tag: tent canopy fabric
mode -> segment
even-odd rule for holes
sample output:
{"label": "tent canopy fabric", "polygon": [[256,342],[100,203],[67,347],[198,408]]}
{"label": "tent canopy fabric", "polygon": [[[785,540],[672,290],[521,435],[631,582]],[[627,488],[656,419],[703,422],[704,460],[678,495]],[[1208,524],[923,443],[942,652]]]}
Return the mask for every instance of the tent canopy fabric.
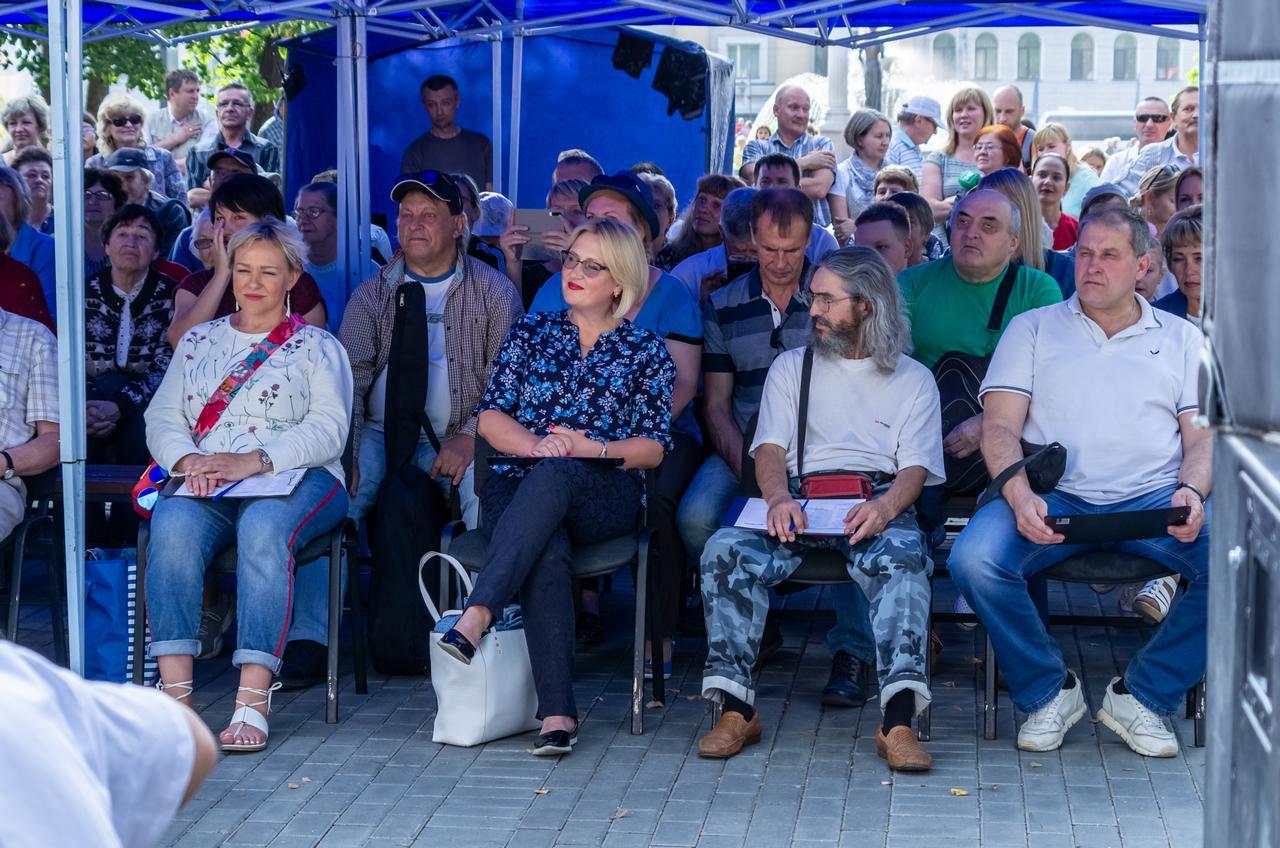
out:
{"label": "tent canopy fabric", "polygon": [[[155,31],[157,27],[190,21],[225,22],[229,30],[299,18],[328,21],[343,15],[363,15],[373,31],[425,42],[455,37],[488,39],[618,25],[717,25],[813,43],[856,47],[965,25],[1029,27],[1095,25],[1184,38],[1198,38],[1199,32],[1168,28],[1202,25],[1209,0],[968,0],[812,0],[803,3],[778,0],[373,0],[282,0],[273,3],[250,0],[131,0],[127,3],[83,0],[83,16],[86,41],[131,34],[165,43],[200,38],[202,34],[173,39]],[[6,0],[0,3],[0,30],[42,37],[28,27],[46,25],[46,0]]]}

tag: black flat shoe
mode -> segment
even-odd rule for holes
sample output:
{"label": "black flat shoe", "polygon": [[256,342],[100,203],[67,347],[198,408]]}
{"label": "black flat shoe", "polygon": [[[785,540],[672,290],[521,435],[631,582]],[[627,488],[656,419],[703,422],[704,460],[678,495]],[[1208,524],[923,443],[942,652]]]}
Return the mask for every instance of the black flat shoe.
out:
{"label": "black flat shoe", "polygon": [[843,651],[837,651],[833,658],[830,676],[822,695],[822,702],[825,706],[840,707],[859,707],[864,705],[867,699],[865,664]]}
{"label": "black flat shoe", "polygon": [[531,752],[535,756],[561,756],[571,753],[573,746],[577,741],[577,728],[573,731],[557,730],[539,735]]}
{"label": "black flat shoe", "polygon": [[455,629],[451,628],[441,638],[439,645],[449,655],[464,664],[469,665],[474,657],[477,649],[468,639]]}

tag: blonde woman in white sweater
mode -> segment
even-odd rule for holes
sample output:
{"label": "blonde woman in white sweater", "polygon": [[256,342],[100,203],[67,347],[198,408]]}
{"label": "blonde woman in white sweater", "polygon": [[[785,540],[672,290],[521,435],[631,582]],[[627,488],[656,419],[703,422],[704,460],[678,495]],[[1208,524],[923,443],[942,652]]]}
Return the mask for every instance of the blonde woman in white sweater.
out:
{"label": "blonde woman in white sweater", "polygon": [[[306,259],[305,247],[294,226],[268,217],[238,232],[229,245],[237,313],[192,328],[179,341],[171,364],[146,413],[148,447],[158,465],[184,477],[186,488],[197,497],[161,497],[153,513],[145,596],[152,635],[151,655],[158,658],[163,688],[180,701],[190,698],[205,569],[221,548],[237,545],[238,643],[233,659],[241,674],[235,714],[220,739],[224,751],[255,751],[266,747],[270,695],[286,641],[294,588],[294,553],[312,539],[332,529],[347,515],[348,503],[340,460],[350,427],[351,369],[343,346],[323,329],[310,326],[289,311],[289,290],[296,284]],[[221,486],[262,474],[274,475],[305,468],[301,481],[286,495],[259,498],[216,497]]]}

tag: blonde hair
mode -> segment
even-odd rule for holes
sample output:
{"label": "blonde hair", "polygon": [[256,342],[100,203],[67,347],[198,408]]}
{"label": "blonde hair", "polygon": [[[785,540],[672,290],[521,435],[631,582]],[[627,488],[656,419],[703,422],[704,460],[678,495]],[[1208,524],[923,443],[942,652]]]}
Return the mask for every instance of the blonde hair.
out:
{"label": "blonde hair", "polygon": [[1042,231],[1044,221],[1037,193],[1031,180],[1017,167],[1006,167],[987,175],[980,180],[977,189],[988,189],[1001,193],[1013,203],[1019,214],[1019,245],[1020,259],[1025,266],[1041,271],[1045,270]]}
{"label": "blonde hair", "polygon": [[944,149],[945,156],[954,156],[959,143],[959,136],[952,123],[952,117],[955,111],[959,106],[972,103],[980,106],[983,112],[983,118],[979,127],[995,124],[994,111],[990,98],[982,89],[975,87],[966,87],[958,90],[951,98],[946,114],[946,120],[949,134],[947,144]]}
{"label": "blonde hair", "polygon": [[143,131],[146,115],[146,109],[140,102],[126,94],[118,94],[105,98],[100,105],[97,116],[97,144],[99,152],[105,157],[109,156],[118,149],[109,132],[111,119],[117,117],[126,117],[131,114],[136,114],[144,118],[143,123],[138,125],[140,148],[145,146]]}
{"label": "blonde hair", "polygon": [[10,121],[24,114],[30,114],[36,124],[39,142],[41,146],[48,147],[50,142],[50,108],[41,96],[37,94],[12,98],[6,103],[0,116],[0,120],[7,130],[7,126]]}
{"label": "blonde hair", "polygon": [[1070,169],[1070,175],[1074,175],[1079,167],[1080,163],[1071,147],[1071,139],[1069,133],[1064,126],[1054,123],[1048,123],[1035,132],[1032,145],[1035,161],[1040,158],[1039,150],[1042,145],[1055,141],[1063,144],[1066,149],[1065,154],[1060,154],[1067,162]]}
{"label": "blonde hair", "polygon": [[271,243],[279,249],[283,255],[290,271],[301,274],[304,270],[308,257],[308,248],[296,226],[292,223],[268,215],[242,229],[230,238],[227,246],[228,254],[232,263],[240,250],[260,242]]}
{"label": "blonde hair", "polygon": [[621,293],[612,314],[617,318],[623,317],[643,297],[648,284],[649,272],[649,260],[643,240],[634,228],[623,222],[607,218],[590,221],[574,230],[570,235],[568,242],[570,248],[582,234],[594,234],[600,241],[603,261],[610,275],[620,288]]}

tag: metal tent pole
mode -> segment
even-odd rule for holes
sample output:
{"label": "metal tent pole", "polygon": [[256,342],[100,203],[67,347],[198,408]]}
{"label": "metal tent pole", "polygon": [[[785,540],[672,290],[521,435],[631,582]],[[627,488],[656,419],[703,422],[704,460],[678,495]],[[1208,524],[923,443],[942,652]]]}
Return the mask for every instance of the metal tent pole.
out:
{"label": "metal tent pole", "polygon": [[[509,169],[509,198],[515,207],[519,208],[518,194],[519,190],[519,173],[522,85],[524,38],[523,29],[516,29],[513,36],[512,98],[511,107]],[[515,10],[516,21],[523,21],[524,13],[524,0],[517,0]]]}
{"label": "metal tent pole", "polygon": [[492,166],[492,191],[503,193],[506,188],[506,194],[510,197],[510,189],[504,185],[503,178],[502,143],[503,116],[502,99],[503,84],[502,71],[502,37],[494,37],[491,46],[491,83],[492,113],[491,140],[494,152]]}
{"label": "metal tent pole", "polygon": [[81,121],[83,110],[82,49],[82,0],[48,0],[49,44],[53,122],[52,146],[55,228],[58,235],[56,269],[60,435],[69,664],[74,673],[84,673],[84,533],[86,433],[86,403],[84,353],[84,269]]}
{"label": "metal tent pole", "polygon": [[337,135],[339,211],[339,263],[344,270],[348,297],[359,286],[370,261],[371,244],[370,235],[367,89],[367,39],[366,20],[361,2],[358,13],[338,16],[337,95]]}

